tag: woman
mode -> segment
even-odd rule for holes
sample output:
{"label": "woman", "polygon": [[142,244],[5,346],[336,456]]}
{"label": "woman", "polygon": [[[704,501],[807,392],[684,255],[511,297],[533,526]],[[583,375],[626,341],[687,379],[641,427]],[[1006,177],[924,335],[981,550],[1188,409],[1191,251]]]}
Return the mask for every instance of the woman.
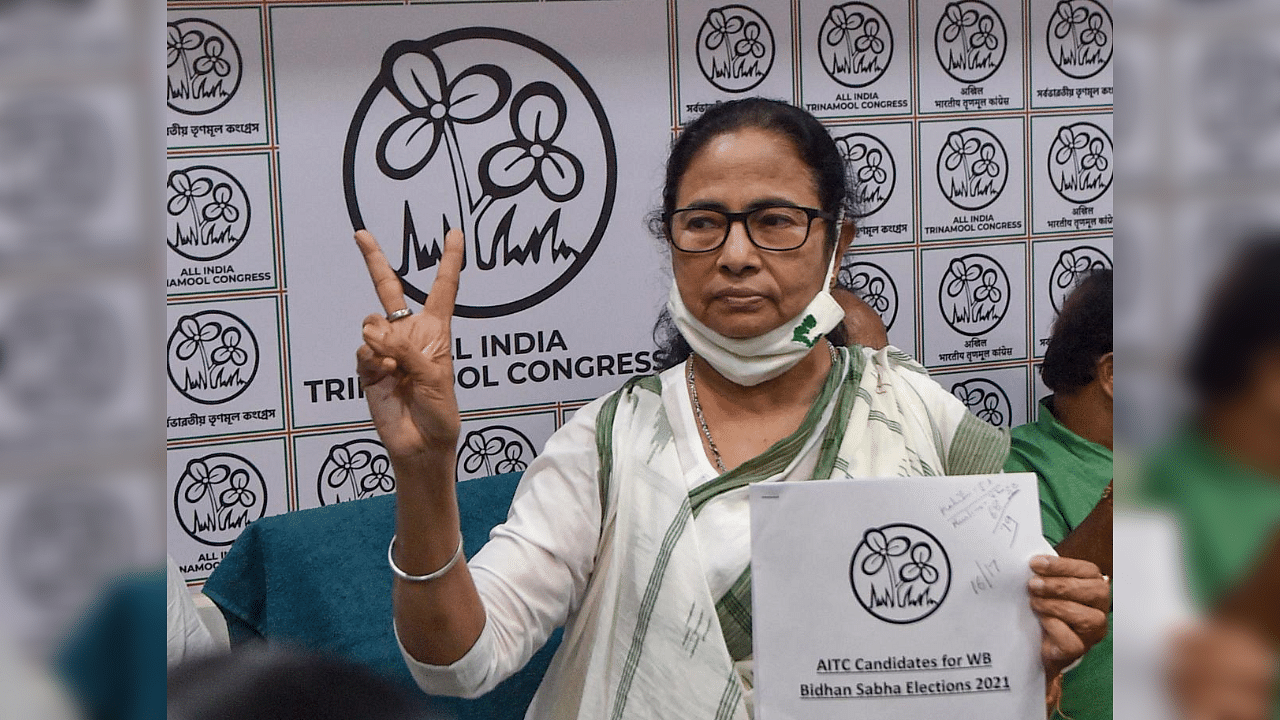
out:
{"label": "woman", "polygon": [[[746,486],[749,482],[818,477],[997,472],[1007,452],[1007,438],[976,419],[900,351],[837,347],[822,336],[837,326],[843,314],[829,293],[836,263],[854,237],[844,165],[829,134],[810,114],[783,103],[750,98],[717,106],[689,125],[674,144],[667,170],[661,221],[671,252],[674,281],[668,308],[679,338],[662,355],[676,364],[659,375],[632,379],[622,389],[588,405],[554,435],[525,475],[508,520],[470,563],[457,562],[460,536],[452,473],[459,423],[450,357],[450,321],[462,255],[462,235],[450,231],[435,284],[420,315],[406,316],[399,281],[367,231],[356,235],[387,316],[369,315],[357,359],[373,419],[398,477],[397,531],[392,560],[403,571],[431,579],[396,581],[394,592],[396,630],[411,671],[428,692],[479,695],[521,666],[557,626],[565,625],[564,641],[529,711],[529,717],[747,717],[750,662],[749,543]],[[1106,581],[1090,563],[1045,557],[1035,563],[1031,602],[1044,627],[1042,657],[1051,678],[1105,633]],[[694,611],[718,616],[703,642],[688,648],[686,619]]]}

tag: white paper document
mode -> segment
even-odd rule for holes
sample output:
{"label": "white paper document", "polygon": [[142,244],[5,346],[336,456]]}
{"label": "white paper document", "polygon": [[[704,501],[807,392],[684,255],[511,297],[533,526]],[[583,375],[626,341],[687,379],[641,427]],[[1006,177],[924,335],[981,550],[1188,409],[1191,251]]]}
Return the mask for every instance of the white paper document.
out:
{"label": "white paper document", "polygon": [[1041,629],[1030,607],[1026,585],[1032,574],[1027,562],[1033,555],[1052,552],[1042,537],[1036,478],[1026,473],[977,476],[763,483],[751,486],[753,608],[756,720],[819,718],[1041,720],[1044,716],[1045,679],[1040,659]]}

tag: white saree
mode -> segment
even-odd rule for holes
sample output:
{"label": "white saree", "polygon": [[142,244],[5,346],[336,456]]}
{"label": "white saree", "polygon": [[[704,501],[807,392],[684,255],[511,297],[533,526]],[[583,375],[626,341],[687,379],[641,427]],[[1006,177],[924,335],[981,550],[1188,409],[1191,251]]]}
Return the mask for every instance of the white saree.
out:
{"label": "white saree", "polygon": [[[631,718],[748,719],[750,690],[749,660],[751,645],[749,521],[746,486],[754,482],[835,477],[877,477],[998,472],[1008,451],[1008,435],[975,418],[906,355],[890,347],[880,351],[859,348],[841,352],[841,361],[799,429],[761,455],[724,474],[690,488],[685,479],[693,461],[706,465],[679,366],[661,375],[633,379],[597,406],[595,433],[598,467],[599,537],[583,592],[571,601],[563,641],[528,711],[529,718]],[[512,631],[487,628],[465,659],[447,669],[425,666],[405,656],[425,689],[437,692],[455,687],[439,675],[484,677],[480,691],[502,679],[475,668],[495,636]]]}

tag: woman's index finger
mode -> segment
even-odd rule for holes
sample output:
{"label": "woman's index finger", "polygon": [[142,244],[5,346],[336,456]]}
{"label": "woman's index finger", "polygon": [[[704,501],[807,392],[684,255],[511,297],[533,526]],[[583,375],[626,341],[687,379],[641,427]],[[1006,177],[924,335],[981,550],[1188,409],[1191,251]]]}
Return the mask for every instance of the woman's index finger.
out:
{"label": "woman's index finger", "polygon": [[448,231],[445,237],[444,248],[432,286],[424,304],[423,313],[440,315],[445,317],[452,316],[459,287],[459,281],[464,255],[465,241],[462,230],[455,228]]}
{"label": "woman's index finger", "polygon": [[355,239],[364,259],[378,298],[386,314],[407,307],[400,278],[391,267],[375,238],[365,228],[355,232]]}

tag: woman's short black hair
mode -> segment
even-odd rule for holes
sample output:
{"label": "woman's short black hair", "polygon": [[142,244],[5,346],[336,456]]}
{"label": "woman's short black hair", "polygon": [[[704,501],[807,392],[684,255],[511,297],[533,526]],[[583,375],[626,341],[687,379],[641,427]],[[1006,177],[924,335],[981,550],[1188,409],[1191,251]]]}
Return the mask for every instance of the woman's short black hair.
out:
{"label": "woman's short black hair", "polygon": [[1242,245],[1242,249],[1223,275],[1209,299],[1199,333],[1193,342],[1186,366],[1186,374],[1192,388],[1203,405],[1230,399],[1250,389],[1257,364],[1266,352],[1280,349],[1280,228],[1254,232]]}
{"label": "woman's short black hair", "polygon": [[[789,140],[802,160],[812,171],[822,210],[836,216],[842,213],[850,222],[857,214],[855,186],[848,174],[845,160],[830,133],[812,114],[787,102],[758,97],[749,97],[716,104],[686,126],[673,143],[667,162],[662,197],[662,209],[649,217],[650,229],[655,236],[665,239],[668,233],[663,219],[675,208],[679,184],[693,159],[712,140],[725,133],[746,129],[756,129],[774,133]],[[663,370],[683,362],[692,352],[664,308],[655,326],[653,335],[658,348],[654,355],[656,367]],[[839,232],[835,223],[827,223],[826,247],[828,251],[835,247]],[[846,344],[842,324],[827,335],[837,346]]]}
{"label": "woman's short black hair", "polygon": [[1079,281],[1067,298],[1054,324],[1041,371],[1042,378],[1046,386],[1055,393],[1071,393],[1087,385],[1095,379],[1098,361],[1113,350],[1113,270],[1101,269],[1092,272]]}

